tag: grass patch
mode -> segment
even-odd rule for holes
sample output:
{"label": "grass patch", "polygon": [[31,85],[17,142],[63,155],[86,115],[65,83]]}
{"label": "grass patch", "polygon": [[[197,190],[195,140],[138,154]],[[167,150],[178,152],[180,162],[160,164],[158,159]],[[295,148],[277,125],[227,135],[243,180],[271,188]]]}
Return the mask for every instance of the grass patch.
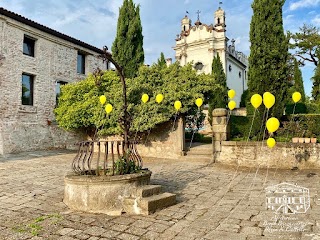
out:
{"label": "grass patch", "polygon": [[51,225],[52,224],[56,224],[64,218],[59,214],[48,214],[50,215],[46,215],[40,216],[33,220],[31,222],[24,225],[20,225],[12,228],[13,231],[20,233],[29,233],[33,235],[34,236],[38,236],[43,228],[40,224],[46,220],[50,220]]}

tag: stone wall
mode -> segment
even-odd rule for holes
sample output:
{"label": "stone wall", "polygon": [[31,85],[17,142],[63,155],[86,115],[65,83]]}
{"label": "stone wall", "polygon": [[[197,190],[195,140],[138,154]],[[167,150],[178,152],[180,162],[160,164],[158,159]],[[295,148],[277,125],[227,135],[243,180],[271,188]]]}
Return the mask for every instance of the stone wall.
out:
{"label": "stone wall", "polygon": [[222,141],[221,144],[221,151],[216,154],[215,162],[232,165],[238,165],[248,167],[255,167],[259,165],[263,168],[264,167],[279,168],[290,169],[297,166],[299,169],[320,168],[320,144],[304,143],[277,143],[275,147],[271,149],[267,147],[266,143],[256,142],[248,142]]}
{"label": "stone wall", "polygon": [[142,144],[138,144],[138,153],[143,157],[166,158],[172,159],[176,159],[183,155],[185,148],[184,119],[180,118],[175,123],[175,127],[173,127],[173,123],[172,121],[159,125],[158,127],[151,131],[149,135],[145,136],[142,140]]}
{"label": "stone wall", "polygon": [[75,143],[81,140],[85,140],[85,136],[80,134],[75,133],[67,132],[57,126],[56,124],[46,125],[34,123],[24,124],[5,123],[4,127],[9,129],[12,131],[8,132],[6,130],[6,139],[3,145],[5,147],[3,153],[3,154],[21,152],[34,150],[59,149],[77,149]]}
{"label": "stone wall", "polygon": [[[0,87],[1,91],[0,98],[0,154],[38,149],[42,149],[53,148],[59,146],[67,146],[76,141],[76,136],[65,133],[48,124],[55,119],[53,111],[56,105],[56,81],[63,81],[68,83],[77,81],[85,78],[85,75],[77,73],[77,55],[78,51],[86,52],[86,74],[91,73],[97,66],[101,69],[106,69],[106,65],[102,60],[98,58],[98,53],[51,35],[29,26],[23,24],[12,19],[0,16],[0,66]],[[34,91],[33,106],[22,105],[21,100],[22,90],[22,85],[21,81],[23,72],[34,76]],[[23,54],[23,44],[24,34],[36,39],[35,46],[35,57],[31,57]]]}

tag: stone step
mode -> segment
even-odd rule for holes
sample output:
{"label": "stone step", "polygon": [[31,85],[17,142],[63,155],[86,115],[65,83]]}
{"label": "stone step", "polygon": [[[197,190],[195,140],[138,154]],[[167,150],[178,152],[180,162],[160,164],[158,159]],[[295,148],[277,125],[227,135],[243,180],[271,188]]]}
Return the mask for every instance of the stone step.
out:
{"label": "stone step", "polygon": [[213,151],[212,149],[208,150],[192,149],[186,152],[187,155],[208,155],[206,156],[212,155]]}
{"label": "stone step", "polygon": [[210,163],[212,161],[213,157],[212,153],[211,155],[188,155],[180,157],[180,160],[188,161],[203,162]]}
{"label": "stone step", "polygon": [[158,194],[147,197],[139,198],[141,197],[133,198],[126,198],[123,203],[124,205],[124,211],[129,214],[137,214],[148,215],[156,211],[157,210],[173,205],[176,203],[176,195],[174,194],[165,192],[165,193]]}
{"label": "stone step", "polygon": [[140,186],[137,191],[137,196],[143,198],[143,197],[147,197],[161,193],[162,189],[162,186],[160,185],[143,185],[145,186]]}
{"label": "stone step", "polygon": [[157,210],[165,208],[175,204],[176,202],[176,195],[171,193],[170,193],[167,192],[156,195],[150,196],[151,197],[142,198],[139,205],[140,205],[141,208],[143,213],[149,214],[154,212]]}

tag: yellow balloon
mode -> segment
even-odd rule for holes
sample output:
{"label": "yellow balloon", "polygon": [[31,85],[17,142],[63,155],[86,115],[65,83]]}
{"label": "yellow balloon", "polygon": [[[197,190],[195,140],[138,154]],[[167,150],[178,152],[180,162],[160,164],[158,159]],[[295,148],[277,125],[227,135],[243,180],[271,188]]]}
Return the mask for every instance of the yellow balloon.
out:
{"label": "yellow balloon", "polygon": [[268,138],[267,142],[267,146],[270,148],[273,148],[275,146],[276,142],[274,138]]}
{"label": "yellow balloon", "polygon": [[175,101],[174,106],[174,108],[178,111],[179,111],[182,105],[180,101]]}
{"label": "yellow balloon", "polygon": [[262,104],[262,98],[260,94],[254,94],[251,98],[251,100],[250,100],[253,107],[256,109]]}
{"label": "yellow balloon", "polygon": [[228,91],[228,96],[231,100],[232,99],[234,98],[236,94],[235,90],[232,89]]}
{"label": "yellow balloon", "polygon": [[143,94],[141,99],[143,103],[144,103],[148,102],[149,98],[148,94]]}
{"label": "yellow balloon", "polygon": [[106,102],[106,96],[105,95],[101,95],[99,98],[101,104],[104,105]]}
{"label": "yellow balloon", "polygon": [[231,112],[236,106],[236,102],[232,100],[228,103],[229,110],[230,108]]}
{"label": "yellow balloon", "polygon": [[278,119],[274,117],[273,117],[269,119],[268,118],[266,125],[267,128],[270,133],[272,133],[278,130],[278,129],[280,125],[280,123]]}
{"label": "yellow balloon", "polygon": [[275,96],[269,92],[265,92],[263,95],[263,102],[266,108],[269,109],[275,104]]}
{"label": "yellow balloon", "polygon": [[197,98],[195,102],[195,103],[198,107],[199,108],[202,106],[203,102],[202,98]]}
{"label": "yellow balloon", "polygon": [[107,104],[105,108],[106,113],[108,114],[112,112],[113,108],[111,104]]}
{"label": "yellow balloon", "polygon": [[296,103],[300,101],[301,100],[301,96],[300,92],[294,92],[292,96],[293,101]]}
{"label": "yellow balloon", "polygon": [[156,101],[157,103],[161,103],[162,102],[164,98],[163,94],[158,94],[156,97]]}

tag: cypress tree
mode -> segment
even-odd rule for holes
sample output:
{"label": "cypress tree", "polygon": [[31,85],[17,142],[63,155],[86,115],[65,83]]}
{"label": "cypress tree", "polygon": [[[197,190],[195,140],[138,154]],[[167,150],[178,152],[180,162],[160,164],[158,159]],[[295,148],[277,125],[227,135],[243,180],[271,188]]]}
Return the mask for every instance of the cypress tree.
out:
{"label": "cypress tree", "polygon": [[124,68],[124,72],[125,76],[131,78],[136,76],[138,69],[144,62],[143,37],[142,32],[142,28],[140,16],[140,6],[135,5],[132,0],[124,0],[123,4],[119,10],[119,16],[117,26],[117,34],[112,46],[112,53],[115,60]]}
{"label": "cypress tree", "polygon": [[[225,75],[221,60],[220,59],[219,54],[217,54],[217,56],[213,58],[212,65],[212,75],[214,78],[216,83],[219,84],[220,88],[213,94],[212,98],[209,103],[209,113],[213,113],[211,112],[216,108],[226,108],[228,100],[227,91],[227,86],[226,75]],[[211,118],[211,114],[209,114],[209,120],[211,124]]]}
{"label": "cypress tree", "polygon": [[313,99],[318,102],[320,101],[320,64],[318,64],[315,70],[315,74],[312,78],[313,81],[312,94]]}
{"label": "cypress tree", "polygon": [[301,70],[300,70],[298,61],[295,58],[294,63],[294,90],[300,92],[301,94],[301,102],[305,102],[305,93],[304,88],[302,75]]}
{"label": "cypress tree", "polygon": [[166,67],[166,62],[165,57],[163,52],[161,52],[160,57],[161,58],[159,58],[157,63],[159,67],[164,68],[162,67]]}
{"label": "cypress tree", "polygon": [[282,10],[285,0],[254,0],[252,5],[253,11],[250,27],[250,39],[251,45],[250,50],[248,80],[248,87],[251,94],[257,93],[262,94],[268,91],[275,95],[276,99],[276,103],[271,110],[271,115],[279,117],[283,114],[283,111],[288,88],[287,73],[288,43],[288,39],[284,33],[282,14]]}

